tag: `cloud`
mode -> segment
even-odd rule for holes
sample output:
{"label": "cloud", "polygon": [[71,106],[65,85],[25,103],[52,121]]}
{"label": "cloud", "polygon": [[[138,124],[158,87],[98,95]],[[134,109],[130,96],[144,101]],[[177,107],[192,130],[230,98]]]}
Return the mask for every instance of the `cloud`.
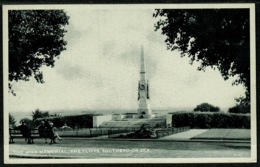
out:
{"label": "cloud", "polygon": [[81,67],[66,63],[65,63],[56,70],[58,74],[62,76],[64,79],[68,80],[80,78],[85,76],[84,70]]}

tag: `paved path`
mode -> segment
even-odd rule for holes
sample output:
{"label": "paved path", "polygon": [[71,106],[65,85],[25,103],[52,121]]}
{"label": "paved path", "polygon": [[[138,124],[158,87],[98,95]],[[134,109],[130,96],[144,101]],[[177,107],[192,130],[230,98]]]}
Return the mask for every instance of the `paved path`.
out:
{"label": "paved path", "polygon": [[249,129],[211,129],[206,132],[193,137],[193,139],[211,139],[228,140],[249,140],[250,142],[251,136],[251,130]]}
{"label": "paved path", "polygon": [[208,131],[208,129],[191,129],[191,130],[175,134],[174,134],[160,138],[160,140],[189,140],[191,138],[201,134]]}
{"label": "paved path", "polygon": [[9,154],[11,158],[85,158],[133,158],[195,158],[205,158],[244,157],[250,157],[250,143],[235,143],[237,142],[228,143],[223,141],[221,142],[205,142],[191,141],[187,140],[183,142],[179,141],[169,140],[166,143],[166,140],[145,140],[141,141],[133,140],[96,140],[90,139],[86,140],[81,138],[75,139],[64,138],[62,141],[58,141],[58,143],[53,145],[45,144],[44,140],[40,139],[35,140],[35,144],[28,144],[22,139],[17,139],[15,144],[9,144]]}

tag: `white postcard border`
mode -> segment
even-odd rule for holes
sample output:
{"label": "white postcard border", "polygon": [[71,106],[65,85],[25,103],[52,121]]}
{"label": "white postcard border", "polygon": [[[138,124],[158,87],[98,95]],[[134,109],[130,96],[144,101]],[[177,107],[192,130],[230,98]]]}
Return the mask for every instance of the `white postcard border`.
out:
{"label": "white postcard border", "polygon": [[[4,137],[4,162],[8,164],[56,164],[87,163],[91,164],[100,163],[225,163],[248,163],[257,161],[257,141],[256,136],[257,132],[256,127],[256,40],[255,36],[256,32],[255,27],[255,4],[251,3],[231,3],[233,4],[224,3],[222,4],[216,3],[214,4],[111,4],[107,5],[101,4],[67,5],[43,5],[45,4],[37,5],[3,5],[3,62],[4,92]],[[122,9],[153,9],[157,8],[178,9],[202,9],[225,8],[231,9],[238,8],[250,8],[250,58],[251,80],[251,158],[135,158],[134,161],[130,158],[114,158],[80,159],[48,159],[46,162],[46,159],[10,159],[9,155],[8,124],[9,120],[8,111],[8,17],[7,19],[8,10],[42,9],[65,9],[70,8],[103,9],[109,9],[113,8]]]}

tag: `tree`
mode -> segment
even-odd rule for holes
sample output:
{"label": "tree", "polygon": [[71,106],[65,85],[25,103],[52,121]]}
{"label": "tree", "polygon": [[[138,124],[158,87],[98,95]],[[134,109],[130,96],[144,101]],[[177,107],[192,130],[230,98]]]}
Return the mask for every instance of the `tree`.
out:
{"label": "tree", "polygon": [[216,106],[214,106],[208,103],[203,103],[201,104],[196,106],[196,108],[194,108],[194,111],[209,112],[216,112],[220,111],[220,108]]}
{"label": "tree", "polygon": [[228,112],[231,113],[250,113],[250,104],[249,106],[248,101],[243,97],[238,98],[236,99],[237,103],[236,105],[230,108],[229,108]]}
{"label": "tree", "polygon": [[14,126],[15,128],[16,121],[14,117],[14,116],[9,113],[9,126],[13,128]]}
{"label": "tree", "polygon": [[60,55],[61,51],[65,50],[66,42],[64,38],[66,31],[64,28],[68,23],[69,18],[63,10],[9,10],[8,15],[8,24],[9,28],[8,31],[9,53],[9,89],[13,94],[12,85],[12,81],[17,81],[21,80],[28,81],[32,75],[38,83],[43,83],[43,75],[41,70],[40,70],[43,65],[47,66],[54,67],[55,58]]}
{"label": "tree", "polygon": [[177,49],[181,52],[181,56],[189,56],[191,65],[195,61],[201,62],[198,70],[204,71],[206,67],[217,68],[220,72],[225,80],[232,76],[232,77],[237,76],[237,78],[232,84],[243,84],[246,89],[246,100],[250,103],[250,58],[249,35],[249,9],[157,9],[153,16],[161,18],[155,25],[155,30],[162,29],[162,34],[167,36],[165,41],[168,49],[173,50]]}
{"label": "tree", "polygon": [[36,119],[41,118],[49,117],[49,112],[48,111],[44,112],[39,110],[40,109],[36,109],[33,113],[32,111],[32,120],[35,121]]}
{"label": "tree", "polygon": [[25,122],[25,123],[30,129],[35,128],[35,124],[34,123],[31,119],[28,118],[24,118],[20,120],[20,123]]}

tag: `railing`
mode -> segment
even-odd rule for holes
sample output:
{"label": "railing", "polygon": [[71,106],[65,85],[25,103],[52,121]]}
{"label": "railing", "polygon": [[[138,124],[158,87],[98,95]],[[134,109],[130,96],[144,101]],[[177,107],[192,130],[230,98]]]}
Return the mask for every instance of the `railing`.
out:
{"label": "railing", "polygon": [[[54,132],[56,132],[62,137],[94,137],[108,135],[108,139],[109,138],[119,137],[121,135],[127,134],[129,133],[133,133],[141,129],[139,128],[141,127],[132,127],[118,128],[112,127],[110,128],[86,128],[74,129],[58,130]],[[156,138],[158,138],[181,132],[186,131],[190,129],[190,127],[180,127],[178,128],[172,128],[154,129],[154,130],[156,134]],[[10,133],[11,133],[14,135],[21,135],[21,131],[17,130],[10,129]],[[33,135],[38,135],[38,129],[30,129],[30,134]]]}
{"label": "railing", "polygon": [[127,128],[120,128],[110,129],[108,136],[108,138],[113,138],[118,137],[123,134],[128,133],[132,133],[138,130],[140,130],[140,127],[129,127]]}
{"label": "railing", "polygon": [[[147,130],[151,132],[150,137],[145,136],[147,137],[144,138],[159,138],[173,134],[174,134],[190,130],[190,127],[189,126],[185,127],[181,127],[177,128],[170,127],[172,128],[164,128],[151,130]],[[140,128],[136,128],[129,131],[125,130],[121,131],[120,130],[116,131],[116,130],[109,134],[108,137],[111,138],[132,138],[130,132],[131,134],[135,133],[138,130],[140,130]],[[132,135],[134,136],[133,138],[143,138],[142,133],[142,132],[138,134],[141,136],[136,135]],[[147,131],[146,132],[147,134]]]}
{"label": "railing", "polygon": [[181,127],[177,128],[171,127],[173,128],[168,128],[164,129],[156,130],[156,134],[157,138],[163,137],[166,136],[173,134],[174,134],[190,130],[190,127],[188,126],[184,127]]}
{"label": "railing", "polygon": [[135,128],[125,127],[127,128],[116,128],[112,127],[114,128],[85,128],[75,129],[63,130],[59,130],[57,131],[59,135],[59,136],[64,137],[94,137],[107,135],[110,136],[110,135],[124,133],[129,132],[133,132],[141,128],[137,127]]}

